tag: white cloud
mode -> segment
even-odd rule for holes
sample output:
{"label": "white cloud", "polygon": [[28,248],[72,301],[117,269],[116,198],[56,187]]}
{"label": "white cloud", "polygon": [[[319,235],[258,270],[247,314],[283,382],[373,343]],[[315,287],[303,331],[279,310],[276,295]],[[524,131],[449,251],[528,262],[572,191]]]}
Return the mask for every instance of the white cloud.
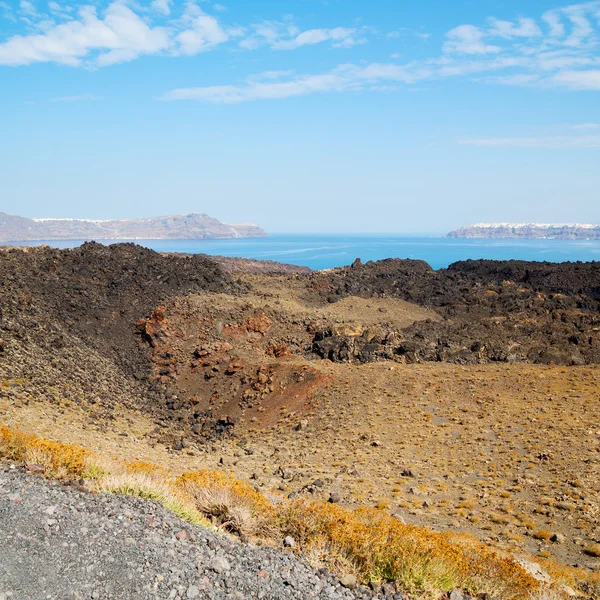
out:
{"label": "white cloud", "polygon": [[490,21],[492,27],[488,34],[508,39],[516,37],[537,37],[542,35],[541,30],[534,20],[529,18],[521,18],[518,20],[518,24],[508,21],[498,20],[493,17]]}
{"label": "white cloud", "polygon": [[37,15],[37,11],[33,3],[28,0],[21,0],[19,4],[20,11],[25,14],[31,16],[35,16]]}
{"label": "white cloud", "polygon": [[143,54],[154,53],[169,47],[168,31],[163,27],[152,28],[130,9],[122,4],[114,2],[106,9],[104,19],[97,18],[94,7],[87,6],[80,9],[78,18],[55,26],[42,34],[23,36],[14,36],[0,46],[0,65],[23,65],[38,62],[55,62],[78,67],[90,53],[97,52],[98,56],[91,62],[100,66],[133,59]]}
{"label": "white cloud", "polygon": [[581,90],[600,91],[600,70],[571,70],[560,72],[553,76],[552,81],[559,86],[577,90]]}
{"label": "white cloud", "polygon": [[216,18],[206,15],[201,15],[193,18],[188,28],[177,35],[175,39],[178,45],[178,49],[181,54],[190,55],[194,55],[200,52],[208,50],[219,44],[226,42],[229,38],[228,34],[221,28]]}
{"label": "white cloud", "polygon": [[234,86],[230,85],[175,89],[164,95],[162,100],[198,100],[216,103],[234,103],[262,99],[280,99],[305,95],[318,92],[360,91],[366,89],[376,89],[384,82],[396,82],[413,83],[427,77],[428,72],[393,64],[380,64],[374,63],[366,66],[342,65],[324,74],[295,76],[282,81],[280,74],[276,76],[277,81],[264,81],[264,78],[249,78],[244,85]]}
{"label": "white cloud", "polygon": [[73,12],[73,7],[66,4],[62,5],[54,1],[50,1],[52,2],[48,2],[48,9],[53,13],[63,16]]}
{"label": "white cloud", "polygon": [[171,0],[152,0],[151,5],[153,10],[164,15],[169,15],[171,11],[170,4],[171,6]]}
{"label": "white cloud", "polygon": [[485,33],[480,29],[472,25],[461,25],[451,30],[446,34],[447,40],[443,47],[444,52],[449,53],[467,54],[471,55],[497,53],[501,51],[500,46],[491,45],[484,42]]}
{"label": "white cloud", "polygon": [[12,8],[6,1],[0,0],[0,16],[7,21],[13,22],[13,23],[17,21]]}
{"label": "white cloud", "polygon": [[[435,58],[399,64],[391,64],[342,65],[322,73],[296,74],[284,71],[250,77],[240,84],[181,88],[170,91],[163,96],[164,100],[198,100],[217,103],[234,103],[263,99],[279,99],[323,92],[331,92],[397,89],[398,84],[410,85],[426,80],[454,77],[472,77],[477,81],[503,85],[549,87],[600,91],[600,59],[594,39],[598,37],[595,29],[588,33],[594,18],[600,20],[600,0],[587,3],[568,6],[542,14],[540,22],[546,25],[545,31],[531,18],[521,17],[513,21],[489,20],[490,26],[486,29],[467,24],[456,27],[447,33],[442,55]],[[241,45],[249,48],[264,44],[276,49],[292,49],[305,45],[356,39],[358,30],[338,28],[297,31],[291,19],[286,22],[266,22],[253,26],[253,33],[242,40]],[[596,143],[588,138],[551,137],[539,138],[509,138],[464,141],[471,144],[490,145],[529,145],[564,146]],[[583,41],[578,45],[572,44],[575,38]],[[400,58],[396,52],[391,58]]]}
{"label": "white cloud", "polygon": [[326,42],[331,42],[332,47],[347,48],[367,42],[364,34],[370,29],[364,26],[358,29],[341,27],[329,28],[318,28],[302,31],[295,25],[292,17],[288,17],[284,22],[274,21],[265,21],[251,26],[251,33],[238,43],[240,47],[247,50],[253,50],[264,45],[277,50],[293,50],[304,46],[320,44]]}
{"label": "white cloud", "polygon": [[[147,19],[143,18],[120,0],[116,0],[109,4],[102,16],[98,16],[93,6],[82,6],[74,18],[65,12],[70,9],[54,2],[49,5],[50,10],[61,13],[66,21],[59,24],[49,21],[37,21],[36,26],[41,33],[26,35],[16,35],[0,44],[0,65],[16,66],[42,62],[52,62],[73,66],[100,67],[133,60],[145,54],[167,53],[174,55],[192,55],[212,48],[227,41],[231,36],[221,26],[216,18],[205,14],[193,2],[189,2],[182,18],[167,22],[167,26],[152,26]],[[154,10],[168,16],[170,0],[155,0],[152,5]],[[27,0],[21,0],[21,6],[27,4]]]}
{"label": "white cloud", "polygon": [[561,20],[561,17],[554,11],[548,11],[542,15],[542,20],[548,25],[549,29],[549,35],[552,37],[557,38],[561,37],[565,35],[565,27]]}
{"label": "white cloud", "polygon": [[277,40],[272,43],[272,47],[276,49],[289,50],[298,48],[302,46],[318,44],[327,41],[332,41],[334,46],[343,47],[349,47],[357,43],[355,38],[356,30],[354,29],[337,27],[333,29],[313,29],[302,32],[292,39],[286,40]]}
{"label": "white cloud", "polygon": [[571,149],[600,148],[600,135],[582,135],[580,136],[544,136],[524,137],[490,138],[479,138],[458,140],[458,144],[485,147],[515,147],[522,148]]}
{"label": "white cloud", "polygon": [[[167,93],[164,98],[194,98],[216,102],[237,102],[262,98],[282,98],[326,91],[350,91],[396,89],[399,83],[410,84],[428,79],[455,77],[470,77],[477,81],[502,85],[552,87],[575,90],[600,91],[600,0],[554,8],[534,18],[528,15],[508,20],[488,19],[483,25],[463,24],[447,32],[441,51],[430,58],[402,64],[396,47],[386,51],[397,64],[378,64],[343,65],[314,73],[294,74],[284,68],[269,76],[263,73],[232,85],[186,87]],[[75,12],[64,0],[17,0],[10,4],[0,0],[0,10],[6,18],[22,21],[27,32],[0,42],[0,65],[18,66],[41,62],[52,62],[79,67],[95,68],[132,60],[144,55],[161,54],[169,56],[195,55],[228,43],[249,50],[259,48],[286,51],[312,46],[347,48],[366,42],[366,36],[391,37],[356,21],[353,27],[314,28],[301,31],[289,14],[278,21],[265,21],[250,25],[227,25],[216,16],[207,14],[201,7],[212,6],[207,0],[186,0],[182,3],[171,0],[151,0],[143,7],[139,0],[109,0],[105,10],[99,11],[91,4],[99,4],[99,0],[91,0]],[[426,39],[427,35],[399,28],[396,33],[404,35]],[[212,5],[213,10],[220,11],[222,5]],[[46,6],[46,14],[40,14],[41,6]]]}

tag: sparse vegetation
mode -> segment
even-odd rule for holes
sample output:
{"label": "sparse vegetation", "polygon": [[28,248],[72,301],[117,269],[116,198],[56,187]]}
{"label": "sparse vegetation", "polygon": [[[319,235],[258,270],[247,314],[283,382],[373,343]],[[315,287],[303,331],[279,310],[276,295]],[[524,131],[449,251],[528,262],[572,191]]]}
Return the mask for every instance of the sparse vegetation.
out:
{"label": "sparse vegetation", "polygon": [[[31,458],[46,477],[59,478],[86,477],[88,485],[99,491],[134,495],[155,500],[187,521],[205,525],[210,523],[224,530],[244,536],[249,535],[277,545],[286,536],[292,536],[296,543],[295,550],[315,565],[322,565],[341,573],[355,573],[363,583],[394,581],[403,589],[425,597],[460,587],[470,594],[487,593],[506,600],[538,598],[539,582],[526,572],[509,554],[501,553],[466,535],[434,532],[426,528],[405,524],[389,515],[384,506],[352,510],[319,501],[278,499],[272,502],[248,484],[222,472],[205,470],[177,475],[145,463],[108,460],[78,447],[44,440],[22,431],[0,426],[0,458],[32,465]],[[574,586],[589,586],[591,581],[575,570],[568,571],[554,565],[554,575]],[[560,593],[558,589],[548,589],[548,594]]]}

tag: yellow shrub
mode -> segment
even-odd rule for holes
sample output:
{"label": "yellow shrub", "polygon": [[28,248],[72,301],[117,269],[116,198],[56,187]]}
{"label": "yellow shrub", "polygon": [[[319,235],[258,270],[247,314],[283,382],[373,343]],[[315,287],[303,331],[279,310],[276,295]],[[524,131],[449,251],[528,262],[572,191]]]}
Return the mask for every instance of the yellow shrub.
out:
{"label": "yellow shrub", "polygon": [[488,591],[496,593],[500,588],[505,598],[523,597],[538,584],[514,560],[501,557],[474,539],[466,537],[453,540],[447,535],[433,532],[426,528],[403,524],[398,520],[374,508],[361,508],[351,511],[332,504],[305,500],[297,500],[280,506],[279,517],[282,535],[291,535],[297,542],[301,553],[310,555],[314,552],[314,546],[334,548],[333,557],[344,557],[354,565],[363,582],[396,581],[404,590],[423,593],[438,590],[448,591],[457,587],[476,592]]}
{"label": "yellow shrub", "polygon": [[84,477],[87,469],[87,459],[90,454],[81,447],[40,439],[33,435],[19,430],[13,430],[5,426],[0,426],[0,456],[17,461],[22,461],[26,463],[44,466],[46,476],[58,478],[77,478]]}
{"label": "yellow shrub", "polygon": [[185,473],[176,479],[176,486],[194,501],[196,508],[207,517],[212,519],[225,529],[241,535],[256,535],[267,534],[272,527],[275,512],[270,502],[261,494],[255,491],[249,484],[240,481],[231,476],[220,471],[202,470],[197,472]]}

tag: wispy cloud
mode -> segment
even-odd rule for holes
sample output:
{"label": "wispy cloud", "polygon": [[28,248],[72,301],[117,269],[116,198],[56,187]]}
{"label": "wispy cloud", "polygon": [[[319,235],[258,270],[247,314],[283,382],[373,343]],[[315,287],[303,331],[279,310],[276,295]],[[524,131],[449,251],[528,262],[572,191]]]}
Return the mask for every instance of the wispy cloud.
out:
{"label": "wispy cloud", "polygon": [[[600,0],[593,0],[552,9],[542,14],[521,16],[512,20],[501,20],[491,16],[480,23],[463,23],[448,31],[432,56],[415,61],[407,60],[408,51],[390,53],[397,63],[360,62],[345,64],[319,72],[286,72],[270,80],[259,75],[235,82],[226,81],[221,85],[183,87],[166,93],[164,99],[191,99],[229,103],[271,98],[283,98],[330,91],[383,90],[435,79],[467,77],[483,83],[501,85],[550,87],[591,92],[600,91]],[[0,0],[0,10],[16,21],[24,23],[27,32],[0,42],[0,65],[17,66],[43,62],[51,62],[77,67],[96,68],[133,60],[145,55],[191,56],[220,47],[249,51],[262,48],[282,53],[307,47],[348,48],[362,44],[372,37],[388,36],[356,21],[351,27],[321,27],[300,30],[293,16],[246,25],[223,23],[223,17],[229,15],[222,5],[211,5],[220,15],[206,13],[202,7],[211,7],[208,1],[186,0],[183,4],[167,0],[152,0],[144,6],[133,0],[111,0],[102,12],[91,3],[76,10],[61,0],[45,3],[21,0],[12,5]],[[433,49],[435,44],[431,38],[426,47]],[[393,35],[406,32],[401,27]],[[46,5],[46,14],[39,12]]]}
{"label": "wispy cloud", "polygon": [[[350,47],[360,43],[356,36],[357,32],[356,29],[339,27],[331,29],[313,29],[302,32],[291,39],[285,40],[279,40],[273,43],[272,47],[276,49],[287,50],[298,48],[302,46],[319,44],[326,41],[331,41],[334,47]],[[363,37],[362,42],[366,41]]]}
{"label": "wispy cloud", "polygon": [[[565,87],[577,90],[583,90],[600,91],[600,69],[596,70],[571,70],[559,72],[553,76],[553,82],[562,87]],[[600,68],[600,60],[595,62]]]}
{"label": "wispy cloud", "polygon": [[489,44],[485,42],[485,33],[480,29],[472,25],[462,25],[453,29],[447,33],[447,40],[444,45],[443,50],[447,53],[470,54],[468,55],[483,54],[493,54],[498,53],[502,50],[500,46]]}
{"label": "wispy cloud", "polygon": [[504,21],[493,18],[490,19],[491,27],[488,35],[496,36],[507,39],[511,39],[517,37],[527,38],[538,37],[542,35],[542,32],[540,28],[534,20],[530,18],[519,18],[517,22]]}
{"label": "wispy cloud", "polygon": [[296,26],[292,17],[288,16],[285,21],[266,21],[252,25],[249,33],[238,44],[243,49],[252,50],[265,45],[275,50],[293,50],[298,48],[330,42],[333,48],[349,48],[356,45],[366,43],[366,37],[367,27],[355,28],[336,27],[332,28],[316,28],[302,31]]}
{"label": "wispy cloud", "polygon": [[151,5],[152,9],[157,12],[165,15],[169,15],[171,11],[171,0],[152,0]]}
{"label": "wispy cloud", "polygon": [[413,83],[427,77],[429,71],[391,64],[373,64],[361,66],[349,64],[339,66],[325,74],[288,76],[275,77],[276,81],[266,81],[262,78],[251,77],[240,85],[213,86],[175,89],[162,96],[162,100],[202,100],[215,103],[236,103],[253,100],[266,99],[280,99],[320,92],[345,91],[359,91],[373,88],[387,82]]}
{"label": "wispy cloud", "polygon": [[[4,0],[0,0],[0,10],[16,23],[17,17],[36,33],[15,35],[0,44],[0,65],[17,66],[41,62],[53,62],[71,66],[100,67],[133,60],[144,55],[161,53],[173,56],[194,55],[233,41],[242,49],[251,50],[264,46],[274,50],[291,50],[327,42],[334,48],[348,48],[366,42],[367,27],[351,27],[316,28],[302,31],[294,23],[293,17],[289,16],[282,21],[266,21],[250,26],[225,26],[217,16],[207,14],[199,5],[200,0],[187,0],[174,15],[177,4],[170,0],[152,0],[147,8],[126,0],[112,0],[102,13],[92,4],[81,6],[75,13],[70,6],[51,0],[47,5],[47,14],[40,14],[31,0],[21,0],[14,12]],[[226,6],[214,4],[212,10],[221,14],[227,11]]]}
{"label": "wispy cloud", "polygon": [[[505,85],[551,87],[578,90],[600,90],[600,44],[597,28],[600,17],[600,0],[595,0],[547,11],[536,19],[522,16],[512,22],[491,17],[481,26],[462,24],[446,33],[441,55],[429,59],[398,64],[340,65],[323,73],[285,74],[273,82],[251,77],[237,84],[182,88],[170,91],[163,98],[167,100],[186,99],[231,103],[263,99],[279,99],[321,92],[377,90],[396,88],[399,83],[409,85],[428,79],[470,77],[482,82]],[[253,27],[253,32],[240,42],[240,46],[250,48],[263,44],[275,49],[289,49],[336,39],[341,44],[352,45],[357,39],[357,31],[353,29],[318,29],[300,32],[291,19],[285,22],[265,22]],[[399,59],[396,52],[392,58]]]}

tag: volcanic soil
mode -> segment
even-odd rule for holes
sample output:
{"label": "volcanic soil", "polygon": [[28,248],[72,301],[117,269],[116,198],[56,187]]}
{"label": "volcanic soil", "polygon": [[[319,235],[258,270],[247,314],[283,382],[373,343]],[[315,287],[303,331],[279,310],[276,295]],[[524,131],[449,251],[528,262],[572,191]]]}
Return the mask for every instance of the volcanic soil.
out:
{"label": "volcanic soil", "polygon": [[[474,276],[470,265],[440,273],[410,261],[369,265],[328,273],[308,273],[236,263],[158,256],[127,247],[110,251],[89,246],[81,255],[45,250],[24,259],[13,252],[2,264],[4,279],[1,356],[0,421],[61,441],[74,442],[112,456],[142,460],[181,471],[209,467],[232,472],[270,494],[316,497],[348,505],[373,504],[411,523],[471,533],[488,542],[598,571],[600,561],[585,549],[600,541],[600,400],[598,268],[584,266],[575,283],[564,269],[484,265]],[[97,258],[122,265],[107,289],[97,268],[87,279],[78,264]],[[58,301],[53,286],[63,287],[75,271],[79,287],[66,287],[74,299]],[[53,267],[41,290],[35,279],[40,262]],[[161,282],[161,293],[146,294],[148,273]],[[86,311],[82,293],[93,297],[93,319]],[[17,273],[23,259],[29,264],[28,279]],[[127,265],[138,260],[141,282]]]}

